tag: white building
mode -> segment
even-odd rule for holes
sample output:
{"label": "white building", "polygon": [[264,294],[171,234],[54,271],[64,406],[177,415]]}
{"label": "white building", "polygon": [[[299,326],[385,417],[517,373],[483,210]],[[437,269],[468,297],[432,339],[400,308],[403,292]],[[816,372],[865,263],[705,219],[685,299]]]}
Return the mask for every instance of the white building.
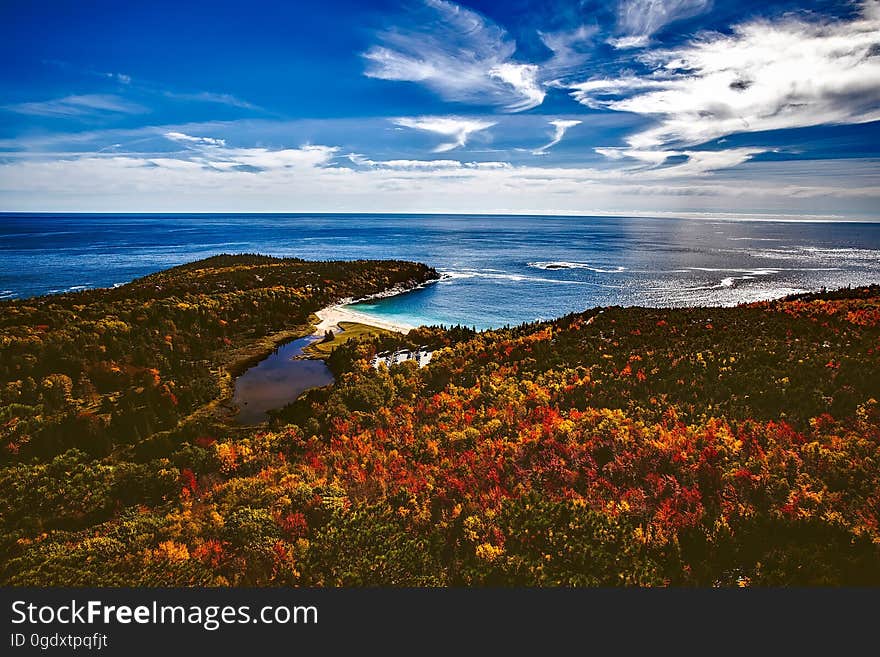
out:
{"label": "white building", "polygon": [[378,354],[372,359],[371,364],[377,370],[382,363],[387,367],[410,360],[416,362],[419,367],[423,367],[429,363],[433,354],[426,346],[422,346],[413,351],[404,349],[393,352],[382,352]]}

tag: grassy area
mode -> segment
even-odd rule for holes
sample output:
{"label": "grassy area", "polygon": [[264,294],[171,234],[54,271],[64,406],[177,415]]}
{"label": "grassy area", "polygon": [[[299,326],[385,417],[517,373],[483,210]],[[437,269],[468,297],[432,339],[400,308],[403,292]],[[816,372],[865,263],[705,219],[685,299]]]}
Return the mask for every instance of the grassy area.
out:
{"label": "grassy area", "polygon": [[394,335],[393,333],[385,329],[359,323],[351,322],[339,322],[342,333],[337,333],[331,341],[321,341],[313,343],[303,350],[304,355],[313,358],[326,358],[338,346],[343,343],[355,338],[368,337],[378,337]]}

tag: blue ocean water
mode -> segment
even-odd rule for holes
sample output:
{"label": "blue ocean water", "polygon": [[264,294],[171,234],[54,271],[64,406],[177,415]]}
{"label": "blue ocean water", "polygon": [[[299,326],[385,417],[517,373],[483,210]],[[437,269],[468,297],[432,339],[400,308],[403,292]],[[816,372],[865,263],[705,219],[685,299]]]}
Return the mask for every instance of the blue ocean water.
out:
{"label": "blue ocean water", "polygon": [[214,254],[251,252],[316,259],[397,258],[426,262],[445,274],[443,281],[416,292],[358,306],[359,310],[414,324],[464,324],[482,328],[550,318],[600,305],[728,305],[816,289],[880,282],[880,223],[769,222],[666,218],[395,215],[206,215],[18,214],[0,214],[0,299],[120,284],[158,270]]}

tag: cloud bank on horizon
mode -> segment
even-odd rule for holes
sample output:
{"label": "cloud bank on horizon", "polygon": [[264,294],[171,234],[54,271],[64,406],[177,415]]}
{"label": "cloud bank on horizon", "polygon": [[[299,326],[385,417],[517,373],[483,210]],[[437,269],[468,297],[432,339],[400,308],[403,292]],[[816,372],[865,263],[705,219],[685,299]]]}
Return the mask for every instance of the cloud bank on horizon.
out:
{"label": "cloud bank on horizon", "polygon": [[[128,22],[111,3],[55,21],[58,39],[28,39],[38,22],[22,2],[4,6],[0,57],[25,63],[0,73],[0,210],[515,212],[558,214],[701,214],[880,218],[880,0],[789,2],[701,0],[533,1],[502,9],[493,3],[428,0],[404,4],[335,0],[324,11],[274,7],[242,27],[231,55],[218,54],[213,31],[175,43],[173,21],[168,33],[143,31],[139,48],[125,41]],[[118,34],[119,42],[88,48],[72,61],[68,44],[87,42],[92,30]],[[221,2],[214,20],[228,28],[238,6]],[[153,40],[172,44],[164,55],[148,56]]]}

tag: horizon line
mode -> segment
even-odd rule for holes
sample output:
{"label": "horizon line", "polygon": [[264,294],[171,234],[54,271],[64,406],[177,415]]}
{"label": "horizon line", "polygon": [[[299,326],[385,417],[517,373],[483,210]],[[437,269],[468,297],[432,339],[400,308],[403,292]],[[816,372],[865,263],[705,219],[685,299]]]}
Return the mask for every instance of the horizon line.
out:
{"label": "horizon line", "polygon": [[733,222],[800,223],[843,223],[880,224],[880,217],[870,218],[860,218],[831,215],[804,216],[784,214],[745,213],[740,215],[733,215],[729,213],[666,212],[652,213],[604,213],[590,214],[511,212],[483,212],[477,213],[455,212],[367,212],[347,211],[343,212],[321,211],[169,211],[143,212],[132,211],[42,210],[0,210],[0,216],[15,215],[63,215],[156,216],[334,216],[449,217],[496,217],[501,218],[524,217],[547,218],[588,218],[651,219],[664,220],[671,219],[728,221]]}

